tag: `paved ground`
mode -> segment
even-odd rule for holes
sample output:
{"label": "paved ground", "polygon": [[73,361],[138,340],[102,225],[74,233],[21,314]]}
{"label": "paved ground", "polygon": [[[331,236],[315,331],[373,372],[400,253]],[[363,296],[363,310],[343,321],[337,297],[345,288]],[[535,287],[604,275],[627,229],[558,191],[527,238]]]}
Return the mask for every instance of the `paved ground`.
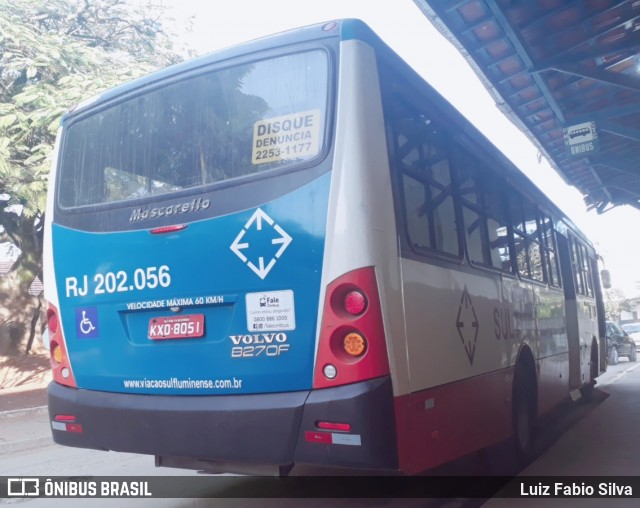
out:
{"label": "paved ground", "polygon": [[0,412],[45,406],[47,403],[46,387],[40,387],[38,388],[29,388],[25,390],[14,390],[10,391],[0,390]]}
{"label": "paved ground", "polygon": [[[640,422],[640,362],[634,363],[624,361],[617,365],[609,367],[608,372],[599,378],[598,389],[608,395],[606,399],[565,433],[535,461],[520,473],[518,477],[552,477],[560,480],[573,478],[578,481],[592,477],[625,484],[625,477],[640,477],[640,442],[637,438],[637,429]],[[640,501],[636,498],[622,498],[616,499],[539,499],[493,498],[482,507],[491,508],[586,507],[635,507],[640,505]]]}

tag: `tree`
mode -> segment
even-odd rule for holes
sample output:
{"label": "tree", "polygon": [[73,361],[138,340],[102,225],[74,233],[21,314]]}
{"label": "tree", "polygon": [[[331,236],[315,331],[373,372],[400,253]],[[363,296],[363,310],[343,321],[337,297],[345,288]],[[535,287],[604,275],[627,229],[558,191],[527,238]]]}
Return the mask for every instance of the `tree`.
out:
{"label": "tree", "polygon": [[[56,133],[62,114],[70,107],[104,90],[182,59],[184,52],[172,47],[172,35],[166,30],[165,10],[153,6],[135,7],[122,0],[0,0],[0,234],[20,247],[22,254],[17,264],[17,282],[23,292],[37,274],[42,278],[42,218],[45,208],[47,182]],[[0,279],[0,307],[10,301],[11,294],[6,282]]]}
{"label": "tree", "polygon": [[608,289],[604,291],[605,314],[607,319],[616,322],[620,320],[622,311],[631,312],[631,304],[622,291],[618,289]]}

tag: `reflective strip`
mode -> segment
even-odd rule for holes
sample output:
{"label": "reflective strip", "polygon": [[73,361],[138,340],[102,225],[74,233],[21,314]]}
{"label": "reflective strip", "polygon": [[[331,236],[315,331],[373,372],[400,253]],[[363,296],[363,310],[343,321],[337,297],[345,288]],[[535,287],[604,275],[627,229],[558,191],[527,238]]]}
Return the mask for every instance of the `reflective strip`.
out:
{"label": "reflective strip", "polygon": [[82,425],[74,423],[69,423],[52,421],[51,424],[52,429],[61,431],[68,432],[82,433],[83,431]]}
{"label": "reflective strip", "polygon": [[66,423],[53,421],[51,422],[51,426],[53,430],[66,431]]}
{"label": "reflective strip", "polygon": [[332,444],[356,446],[361,446],[361,436],[359,435],[338,433],[319,432],[305,431],[305,437],[306,441],[324,444]]}
{"label": "reflective strip", "polygon": [[355,446],[361,446],[361,435],[344,434],[334,433],[332,435],[332,443],[335,444]]}

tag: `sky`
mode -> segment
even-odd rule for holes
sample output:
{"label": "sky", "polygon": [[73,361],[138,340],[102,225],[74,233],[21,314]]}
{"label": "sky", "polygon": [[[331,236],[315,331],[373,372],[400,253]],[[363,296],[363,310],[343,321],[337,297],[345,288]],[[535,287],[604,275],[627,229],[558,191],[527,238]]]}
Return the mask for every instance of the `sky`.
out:
{"label": "sky", "polygon": [[[349,17],[362,19],[392,48],[477,127],[570,217],[594,243],[612,277],[613,286],[623,290],[627,297],[640,296],[640,261],[640,211],[628,206],[616,208],[599,216],[595,211],[587,213],[583,199],[576,189],[568,186],[544,159],[539,160],[537,148],[497,108],[494,101],[461,55],[431,24],[412,0],[154,0],[170,8],[170,14],[176,21],[176,29],[184,25],[186,19],[192,17],[192,31],[180,31],[181,42],[198,53],[202,54],[282,31],[311,24]],[[147,0],[130,0],[145,3]]]}

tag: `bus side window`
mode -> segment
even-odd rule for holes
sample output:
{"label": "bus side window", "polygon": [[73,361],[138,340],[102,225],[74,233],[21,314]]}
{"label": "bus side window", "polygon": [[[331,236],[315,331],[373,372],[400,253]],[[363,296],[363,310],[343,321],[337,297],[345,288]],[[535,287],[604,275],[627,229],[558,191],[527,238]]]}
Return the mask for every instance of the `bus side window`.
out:
{"label": "bus side window", "polygon": [[561,286],[558,264],[558,259],[556,253],[557,250],[554,232],[553,222],[549,215],[543,214],[541,220],[543,247],[546,255],[547,277],[547,282],[552,286],[557,287]]}
{"label": "bus side window", "polygon": [[512,223],[518,273],[523,277],[532,279],[541,282],[545,282],[546,270],[545,253],[542,242],[541,230],[538,217],[539,213],[537,208],[533,203],[516,191],[509,193],[510,212]]}
{"label": "bus side window", "polygon": [[581,269],[583,273],[583,277],[585,282],[585,295],[590,297],[594,297],[593,275],[591,270],[591,266],[588,255],[587,250],[581,242],[580,246],[582,266]]}
{"label": "bus side window", "polygon": [[569,239],[570,250],[571,264],[575,282],[576,288],[576,293],[583,295],[585,294],[585,286],[584,279],[581,267],[582,265],[580,258],[580,254],[579,243],[575,238],[571,237]]}
{"label": "bus side window", "polygon": [[543,261],[543,253],[541,245],[540,231],[538,225],[538,210],[536,206],[526,198],[523,202],[524,218],[524,230],[526,237],[527,249],[529,260],[529,264],[531,271],[531,278],[540,282],[544,282],[545,278],[545,265]]}
{"label": "bus side window", "polygon": [[430,224],[426,212],[425,205],[426,199],[425,194],[426,190],[424,184],[405,173],[402,177],[404,194],[404,205],[409,237],[413,245],[419,248],[428,248],[430,245]]}
{"label": "bus side window", "polygon": [[492,266],[507,272],[513,272],[511,261],[511,244],[507,224],[508,224],[503,186],[497,177],[492,177],[485,186],[484,198],[485,202],[484,208],[488,216],[487,221],[487,225],[489,240],[489,246],[491,262]]}
{"label": "bus side window", "polygon": [[463,224],[466,248],[469,259],[472,263],[487,265],[488,262],[484,246],[488,243],[486,229],[480,210],[482,206],[481,190],[482,180],[477,168],[475,159],[462,149],[458,149],[456,155],[456,165],[459,189],[462,205]]}
{"label": "bus side window", "polygon": [[594,297],[594,291],[593,274],[591,269],[591,265],[588,252],[584,244],[574,237],[570,237],[571,261],[573,271],[576,282],[576,293],[589,297]]}
{"label": "bus side window", "polygon": [[469,259],[472,263],[491,267],[508,272],[512,272],[511,257],[511,252],[503,192],[504,186],[501,180],[491,171],[480,163],[461,147],[456,147],[456,164],[458,183],[461,200],[466,246]]}
{"label": "bus side window", "polygon": [[411,106],[403,105],[396,99],[391,114],[392,157],[391,161],[401,183],[397,192],[401,205],[409,244],[418,251],[430,250],[458,257],[460,248],[456,226],[456,217],[446,139],[437,124]]}

